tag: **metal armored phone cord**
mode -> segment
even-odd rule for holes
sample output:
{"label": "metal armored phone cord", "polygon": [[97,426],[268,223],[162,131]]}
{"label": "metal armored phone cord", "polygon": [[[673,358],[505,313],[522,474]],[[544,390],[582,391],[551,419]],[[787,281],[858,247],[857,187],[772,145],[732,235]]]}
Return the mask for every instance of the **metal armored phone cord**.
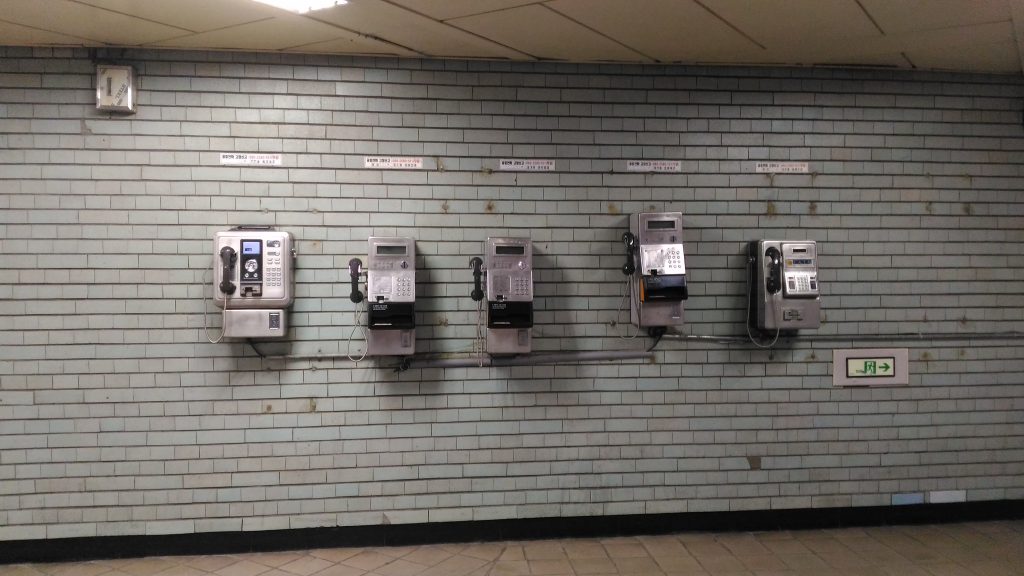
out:
{"label": "metal armored phone cord", "polygon": [[[347,340],[346,355],[348,359],[354,363],[357,363],[366,357],[368,350],[368,332],[365,326],[362,322],[362,317],[366,309],[366,300],[361,292],[358,288],[358,284],[362,262],[358,258],[354,258],[349,261],[349,268],[351,284],[350,300],[358,305],[354,324]],[[351,347],[353,339],[357,330],[361,330],[363,334],[364,346],[362,355],[357,358],[353,357],[351,351]]]}
{"label": "metal armored phone cord", "polygon": [[776,311],[776,306],[771,306],[773,320],[776,324],[776,331],[773,340],[767,345],[760,344],[754,337],[751,331],[750,325],[751,303],[753,299],[754,280],[757,271],[753,268],[756,264],[756,259],[752,257],[748,257],[749,268],[748,281],[747,314],[746,312],[745,324],[748,336],[751,342],[759,348],[766,349],[772,349],[777,342],[780,334],[781,327],[778,321]]}
{"label": "metal armored phone cord", "polygon": [[209,274],[216,257],[211,259],[211,266],[204,271],[203,278],[204,287],[203,289],[203,302],[204,306],[203,311],[203,326],[206,338],[212,344],[220,343],[224,336],[224,330],[222,325],[221,334],[214,340],[210,335],[210,329],[208,325],[208,299],[205,287],[209,283]]}
{"label": "metal armored phone cord", "polygon": [[483,305],[484,293],[482,285],[483,267],[483,260],[478,257],[474,257],[469,260],[469,265],[472,270],[473,278],[473,288],[470,295],[472,300],[477,301],[477,308],[476,331],[472,353],[479,356],[479,367],[483,367],[485,358],[486,347],[483,332]]}

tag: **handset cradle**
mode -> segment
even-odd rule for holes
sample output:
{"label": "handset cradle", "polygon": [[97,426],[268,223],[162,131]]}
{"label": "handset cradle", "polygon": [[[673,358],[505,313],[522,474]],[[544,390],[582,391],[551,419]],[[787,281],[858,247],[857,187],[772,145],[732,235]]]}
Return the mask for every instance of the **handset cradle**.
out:
{"label": "handset cradle", "polygon": [[234,283],[229,279],[233,277],[233,270],[237,261],[237,253],[231,246],[223,246],[219,253],[222,266],[221,281],[219,284],[219,288],[222,293],[228,295],[234,294],[236,287]]}

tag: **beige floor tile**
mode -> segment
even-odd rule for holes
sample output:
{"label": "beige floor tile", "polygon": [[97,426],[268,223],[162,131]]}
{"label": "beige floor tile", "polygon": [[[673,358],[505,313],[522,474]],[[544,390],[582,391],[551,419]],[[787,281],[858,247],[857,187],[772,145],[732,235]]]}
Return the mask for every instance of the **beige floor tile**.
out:
{"label": "beige floor tile", "polygon": [[506,543],[504,550],[499,557],[499,561],[521,561],[526,559],[523,546],[515,544]]}
{"label": "beige floor tile", "polygon": [[522,576],[531,574],[529,564],[526,560],[500,560],[494,562],[489,574],[492,576]]}
{"label": "beige floor tile", "polygon": [[611,559],[603,557],[597,557],[595,558],[578,558],[570,560],[571,565],[576,574],[584,575],[599,574],[618,574],[618,568]]}
{"label": "beige floor tile", "polygon": [[562,544],[563,549],[566,555],[570,559],[590,559],[607,558],[607,554],[604,547],[598,542],[590,540],[582,540],[578,541],[568,541]]}
{"label": "beige floor tile", "polygon": [[436,565],[422,572],[422,576],[463,576],[489,563],[480,559],[462,555],[457,555],[449,558]]}
{"label": "beige floor tile", "polygon": [[548,560],[565,559],[568,557],[560,544],[547,542],[531,542],[524,545],[524,552],[527,560]]}
{"label": "beige floor tile", "polygon": [[638,542],[630,542],[628,543],[604,544],[604,547],[609,557],[614,559],[619,558],[648,558],[649,554],[646,548]]}
{"label": "beige floor tile", "polygon": [[421,546],[409,546],[397,547],[382,546],[369,549],[371,550],[395,558],[400,558],[419,549]]}
{"label": "beige floor tile", "polygon": [[437,547],[424,546],[404,556],[403,559],[412,562],[430,567],[436,565],[452,556],[452,554]]}
{"label": "beige floor tile", "polygon": [[505,547],[501,544],[472,544],[463,551],[462,555],[478,558],[489,562],[497,559],[501,555]]}
{"label": "beige floor tile", "polygon": [[784,562],[789,567],[798,571],[813,571],[822,574],[827,574],[831,568],[826,562],[817,556],[812,554],[777,554],[778,558]]}
{"label": "beige floor tile", "polygon": [[117,567],[117,569],[133,576],[150,576],[164,571],[177,565],[178,563],[162,557],[150,557],[132,560],[129,560]]}
{"label": "beige floor tile", "polygon": [[315,576],[363,576],[367,572],[364,570],[343,564],[336,564],[316,574]]}
{"label": "beige floor tile", "polygon": [[371,571],[394,560],[389,556],[384,555],[374,551],[367,550],[344,560],[340,563],[353,567],[361,569],[365,571]]}
{"label": "beige floor tile", "polygon": [[705,570],[696,558],[688,556],[665,556],[654,558],[663,572],[670,573],[701,572]]}
{"label": "beige floor tile", "polygon": [[379,576],[414,576],[423,573],[428,567],[401,559],[396,559],[374,570],[374,575]]}
{"label": "beige floor tile", "polygon": [[748,570],[756,572],[763,571],[780,571],[789,569],[790,567],[778,557],[773,554],[763,554],[761,555],[738,556],[738,558]]}
{"label": "beige floor tile", "polygon": [[[111,571],[111,567],[104,564],[93,562],[82,562],[78,563],[72,563],[59,565],[55,566],[53,570],[48,573],[52,576],[97,576]],[[143,576],[148,576],[157,572],[146,572]]]}
{"label": "beige floor tile", "polygon": [[219,569],[214,572],[221,576],[253,576],[261,574],[270,570],[269,566],[244,559],[240,559],[239,561]]}
{"label": "beige floor tile", "polygon": [[685,549],[693,556],[699,559],[703,557],[720,556],[731,556],[731,552],[726,548],[717,542],[713,541],[693,542],[684,542]]}
{"label": "beige floor tile", "polygon": [[631,558],[613,558],[612,560],[618,568],[619,574],[626,575],[633,575],[662,574],[660,567],[654,560],[649,557],[643,557],[641,558],[633,557]]}
{"label": "beige floor tile", "polygon": [[678,539],[669,536],[663,537],[649,537],[641,538],[640,542],[647,550],[650,556],[655,557],[665,556],[676,557],[689,555],[686,549]]}
{"label": "beige floor tile", "polygon": [[532,575],[543,575],[548,576],[573,574],[573,570],[568,560],[563,559],[559,560],[530,560],[529,563],[530,570]]}
{"label": "beige floor tile", "polygon": [[698,561],[705,570],[713,574],[721,572],[739,572],[746,571],[746,568],[740,560],[734,556],[726,554],[727,555],[708,556],[698,557]]}
{"label": "beige floor tile", "polygon": [[39,568],[39,565],[34,566],[22,564],[18,565],[0,565],[0,576],[41,576],[47,574]]}
{"label": "beige floor tile", "polygon": [[812,554],[811,550],[804,545],[803,543],[796,539],[780,539],[776,540],[761,540],[764,547],[774,554],[803,555]]}
{"label": "beige floor tile", "polygon": [[717,540],[719,544],[725,547],[735,556],[744,556],[748,555],[763,556],[771,552],[752,535],[748,534],[731,534],[720,536]]}
{"label": "beige floor tile", "polygon": [[335,564],[335,563],[311,555],[307,555],[298,558],[280,567],[281,570],[298,576],[309,576],[325,569]]}
{"label": "beige floor tile", "polygon": [[193,567],[208,572],[213,572],[219,569],[239,561],[237,557],[224,555],[211,555],[209,556],[197,556],[178,558],[181,565]]}
{"label": "beige floor tile", "polygon": [[310,555],[335,563],[341,562],[364,551],[364,548],[331,548],[327,549],[316,549],[309,552]]}

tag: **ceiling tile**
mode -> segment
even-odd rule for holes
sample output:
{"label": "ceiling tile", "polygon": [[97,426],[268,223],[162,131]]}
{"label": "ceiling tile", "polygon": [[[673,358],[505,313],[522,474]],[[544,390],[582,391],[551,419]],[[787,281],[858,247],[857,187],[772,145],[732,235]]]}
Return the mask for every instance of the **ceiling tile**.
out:
{"label": "ceiling tile", "polygon": [[76,0],[79,2],[138,17],[195,32],[207,31],[259,20],[282,14],[282,10],[250,0],[182,0],[164,1],[142,0]]}
{"label": "ceiling tile", "polygon": [[859,0],[886,34],[925,30],[1009,20],[1010,14],[1007,0],[899,0]]}
{"label": "ceiling tile", "polygon": [[539,3],[539,0],[392,0],[397,4],[439,20],[443,20],[501,10],[531,4]]}
{"label": "ceiling tile", "polygon": [[335,39],[346,34],[346,32],[325,24],[295,15],[283,15],[278,17],[218,30],[196,34],[187,35],[151,44],[158,47],[168,47],[249,50],[280,50]]}
{"label": "ceiling tile", "polygon": [[409,48],[424,55],[444,57],[497,58],[524,58],[522,54],[504,47],[489,40],[381,0],[354,0],[348,4],[306,15],[320,21],[331,22],[346,29],[387,40]]}
{"label": "ceiling tile", "polygon": [[339,30],[337,37],[327,41],[311,43],[289,48],[285,51],[300,53],[355,54],[415,57],[416,53],[391,44]]}
{"label": "ceiling tile", "polygon": [[649,0],[643,3],[643,10],[638,15],[636,3],[617,0],[557,0],[547,3],[552,9],[615,39],[654,59],[664,62],[732,62],[756,60],[762,49],[694,2],[673,0]]}
{"label": "ceiling tile", "polygon": [[452,24],[539,58],[561,60],[588,61],[649,61],[649,59],[541,5],[530,5],[511,9],[450,20]]}
{"label": "ceiling tile", "polygon": [[4,20],[62,34],[77,36],[108,44],[125,46],[140,45],[182,34],[184,30],[65,0],[4,0],[2,8]]}
{"label": "ceiling tile", "polygon": [[859,7],[855,0],[792,0],[771,2],[743,0],[703,0],[704,4],[713,12],[764,46],[770,51],[781,47],[802,46],[809,59],[813,59],[813,51],[821,47],[826,47],[840,40],[882,35]]}
{"label": "ceiling tile", "polygon": [[76,37],[32,28],[3,21],[0,21],[0,37],[6,45],[50,45],[71,46],[96,45],[96,42]]}
{"label": "ceiling tile", "polygon": [[912,48],[907,50],[907,56],[919,68],[987,72],[1006,74],[1021,74],[1021,63],[1017,56],[1015,43],[1003,41],[994,43],[973,43],[963,46],[950,47],[944,46],[933,46],[926,48]]}

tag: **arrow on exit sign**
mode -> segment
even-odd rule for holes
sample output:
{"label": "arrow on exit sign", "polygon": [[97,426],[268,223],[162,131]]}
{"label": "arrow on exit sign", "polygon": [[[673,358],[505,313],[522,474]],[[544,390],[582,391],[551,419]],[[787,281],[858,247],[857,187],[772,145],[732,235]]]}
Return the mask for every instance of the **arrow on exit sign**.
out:
{"label": "arrow on exit sign", "polygon": [[847,378],[890,378],[894,376],[895,357],[878,357],[862,358],[847,358]]}

